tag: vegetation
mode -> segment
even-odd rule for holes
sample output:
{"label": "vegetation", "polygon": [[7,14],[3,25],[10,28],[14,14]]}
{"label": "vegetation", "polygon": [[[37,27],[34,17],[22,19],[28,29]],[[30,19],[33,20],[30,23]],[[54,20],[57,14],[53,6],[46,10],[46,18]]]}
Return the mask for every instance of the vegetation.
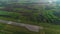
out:
{"label": "vegetation", "polygon": [[40,23],[39,25],[45,28],[44,29],[43,31],[46,33],[44,34],[60,34],[60,25],[55,25],[47,23]]}
{"label": "vegetation", "polygon": [[[60,13],[59,15],[60,11],[60,7],[59,9],[60,6],[56,5],[58,6],[51,6],[45,5],[47,6],[43,5],[45,6],[38,5],[40,6],[36,5],[26,3],[28,4],[22,4],[18,3],[20,4],[16,3],[9,3],[11,4],[8,3],[2,2],[0,3],[4,5],[0,5],[0,19],[3,20],[13,21],[21,23],[25,23],[37,25],[44,27],[44,30],[42,30],[46,33],[44,34],[60,34],[60,27],[59,29],[60,23]],[[37,33],[28,31],[28,30],[23,27],[19,27],[11,25],[4,24],[0,24],[1,29],[0,27],[1,31],[0,33],[3,34],[5,34],[5,33],[8,34],[39,34]],[[3,32],[4,32],[4,33],[3,33]]]}
{"label": "vegetation", "polygon": [[0,24],[0,34],[39,34],[36,32],[31,32],[27,29],[25,27],[21,27],[17,26],[9,25],[1,23]]}

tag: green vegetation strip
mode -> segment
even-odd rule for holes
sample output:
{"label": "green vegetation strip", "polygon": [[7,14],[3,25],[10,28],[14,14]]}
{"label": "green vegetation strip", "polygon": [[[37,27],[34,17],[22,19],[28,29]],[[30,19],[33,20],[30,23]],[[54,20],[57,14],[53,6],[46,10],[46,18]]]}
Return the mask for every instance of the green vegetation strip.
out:
{"label": "green vegetation strip", "polygon": [[40,34],[36,32],[32,32],[28,30],[24,27],[20,27],[11,25],[7,25],[7,24],[0,23],[0,34]]}
{"label": "green vegetation strip", "polygon": [[55,25],[48,23],[40,23],[39,25],[45,28],[44,29],[43,31],[46,33],[44,34],[60,34],[60,25]]}

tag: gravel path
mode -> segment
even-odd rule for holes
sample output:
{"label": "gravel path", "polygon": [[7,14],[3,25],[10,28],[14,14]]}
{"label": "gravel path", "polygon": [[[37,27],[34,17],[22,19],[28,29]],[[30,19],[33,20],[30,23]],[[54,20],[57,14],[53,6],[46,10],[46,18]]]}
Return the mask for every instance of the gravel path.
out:
{"label": "gravel path", "polygon": [[11,25],[20,26],[25,27],[30,31],[39,32],[40,29],[43,29],[43,27],[34,25],[26,24],[22,23],[12,22],[12,21],[0,20],[0,23],[11,24]]}

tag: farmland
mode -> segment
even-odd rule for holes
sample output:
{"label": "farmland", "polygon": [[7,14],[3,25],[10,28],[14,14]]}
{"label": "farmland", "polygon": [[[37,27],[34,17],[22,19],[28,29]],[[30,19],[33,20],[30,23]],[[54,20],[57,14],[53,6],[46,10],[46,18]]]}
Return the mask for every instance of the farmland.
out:
{"label": "farmland", "polygon": [[30,32],[29,30],[24,27],[15,26],[11,25],[7,25],[7,24],[0,23],[0,34],[18,34],[16,33],[21,34],[39,34],[35,32]]}
{"label": "farmland", "polygon": [[43,31],[45,34],[60,34],[60,26],[59,28],[60,24],[60,7],[59,9],[60,6],[56,5],[58,6],[46,5],[41,5],[35,4],[35,5],[32,3],[25,3],[27,4],[23,3],[22,4],[20,3],[12,3],[14,2],[10,3],[1,2],[2,5],[0,5],[0,20],[12,21],[18,23],[30,24],[35,25],[42,26],[43,28],[44,29],[39,31],[41,32],[32,32],[27,29],[28,28],[22,27],[11,25],[0,23],[0,34],[39,34]]}

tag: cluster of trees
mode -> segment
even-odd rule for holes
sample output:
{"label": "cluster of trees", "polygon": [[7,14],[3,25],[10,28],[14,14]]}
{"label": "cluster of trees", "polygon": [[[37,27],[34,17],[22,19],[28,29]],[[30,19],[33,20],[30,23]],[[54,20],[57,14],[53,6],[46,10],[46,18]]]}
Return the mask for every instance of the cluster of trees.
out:
{"label": "cluster of trees", "polygon": [[[26,6],[26,5],[15,4],[14,2],[13,4],[7,4],[5,5],[5,8],[3,8],[4,11],[16,12],[19,13],[20,15],[17,14],[17,15],[15,13],[13,13],[13,16],[10,15],[0,15],[1,16],[5,17],[6,16],[6,17],[14,18],[14,19],[23,19],[23,20],[29,20],[34,22],[47,22],[47,23],[57,23],[58,22],[58,25],[60,21],[56,18],[53,17],[53,15],[49,14],[47,15],[40,14],[41,12],[39,11],[42,8],[36,9],[36,8],[30,8],[29,6]],[[54,7],[50,7],[48,6],[47,7],[45,6],[45,10],[51,10],[51,9],[54,9]],[[55,15],[57,15],[56,12]],[[15,16],[13,17],[13,16]],[[22,17],[22,16],[24,16]],[[42,11],[42,10],[41,11]],[[39,12],[40,12],[40,13]],[[14,15],[15,14],[15,15]],[[59,15],[59,14],[58,14]],[[45,16],[46,16],[46,17]]]}
{"label": "cluster of trees", "polygon": [[[18,4],[16,5],[16,4],[8,4],[8,5],[6,5],[6,7],[4,8],[5,11],[17,12],[21,14],[21,16],[20,15],[15,17],[17,19],[17,18],[19,19],[19,18],[24,20],[25,19],[25,20],[29,20],[34,22],[48,22],[48,19],[45,18],[42,14],[39,14],[39,12],[38,9],[35,8],[30,8],[26,6],[22,6]],[[21,16],[23,16],[22,18]],[[17,8],[19,8],[17,9]],[[19,10],[18,10],[19,9]],[[21,9],[22,9],[22,10]],[[13,18],[14,18],[14,17]]]}

